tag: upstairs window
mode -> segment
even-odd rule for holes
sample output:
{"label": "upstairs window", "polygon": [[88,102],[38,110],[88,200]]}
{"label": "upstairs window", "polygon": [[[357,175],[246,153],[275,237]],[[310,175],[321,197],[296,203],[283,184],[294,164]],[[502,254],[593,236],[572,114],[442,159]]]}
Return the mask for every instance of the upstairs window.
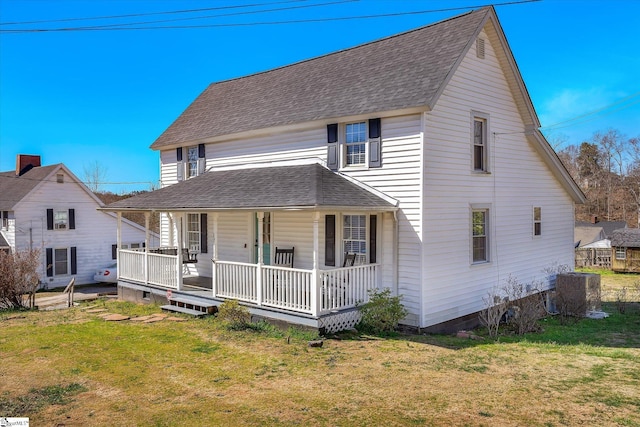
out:
{"label": "upstairs window", "polygon": [[9,211],[2,211],[1,214],[1,226],[3,230],[8,230]]}
{"label": "upstairs window", "polygon": [[347,166],[352,165],[366,165],[366,159],[367,131],[366,122],[359,122],[357,123],[350,123],[345,125],[345,151],[346,149],[345,158],[345,162]]}
{"label": "upstairs window", "polygon": [[198,146],[193,146],[188,148],[188,153],[187,170],[187,178],[194,177],[198,175]]}
{"label": "upstairs window", "polygon": [[533,230],[534,236],[540,236],[541,234],[541,207],[534,207],[533,210]]}
{"label": "upstairs window", "polygon": [[474,118],[473,125],[473,165],[474,171],[479,171],[483,172],[487,170],[486,167],[486,122],[484,119]]}
{"label": "upstairs window", "polygon": [[63,230],[68,229],[68,211],[66,210],[55,210],[54,213],[54,217],[53,221],[55,230]]}

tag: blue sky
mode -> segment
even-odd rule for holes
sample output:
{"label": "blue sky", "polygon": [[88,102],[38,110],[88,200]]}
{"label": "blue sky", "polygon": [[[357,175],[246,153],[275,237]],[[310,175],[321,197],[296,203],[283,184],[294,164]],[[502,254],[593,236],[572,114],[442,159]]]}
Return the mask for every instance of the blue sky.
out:
{"label": "blue sky", "polygon": [[[107,189],[118,193],[148,188],[150,182],[158,182],[159,154],[147,148],[210,83],[258,72],[356,45],[454,16],[469,9],[362,19],[322,20],[328,18],[400,13],[486,5],[482,0],[455,1],[419,0],[309,0],[305,1],[263,0],[154,1],[148,0],[0,0],[0,121],[0,171],[14,170],[16,153],[43,155],[43,164],[64,163],[82,179],[84,170],[97,162],[106,169]],[[552,145],[576,144],[591,138],[593,132],[615,128],[629,137],[640,137],[640,0],[548,0],[495,7],[544,129]],[[153,24],[139,24],[133,26],[251,24],[201,28],[112,31],[7,32],[16,29],[46,29],[130,23],[225,14],[237,14]],[[100,19],[7,25],[13,22],[87,18],[223,7],[242,7],[187,13],[163,14],[112,19]],[[312,19],[319,22],[259,25],[254,23]],[[255,10],[292,8],[296,9],[246,14]]]}

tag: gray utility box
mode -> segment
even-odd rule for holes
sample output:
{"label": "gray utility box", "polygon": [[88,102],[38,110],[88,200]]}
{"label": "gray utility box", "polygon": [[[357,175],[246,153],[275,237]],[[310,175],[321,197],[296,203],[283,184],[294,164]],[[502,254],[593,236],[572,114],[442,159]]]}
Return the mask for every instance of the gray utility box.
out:
{"label": "gray utility box", "polygon": [[556,282],[556,307],[560,314],[578,316],[585,316],[588,311],[601,311],[601,278],[599,274],[585,273],[563,273],[557,275]]}

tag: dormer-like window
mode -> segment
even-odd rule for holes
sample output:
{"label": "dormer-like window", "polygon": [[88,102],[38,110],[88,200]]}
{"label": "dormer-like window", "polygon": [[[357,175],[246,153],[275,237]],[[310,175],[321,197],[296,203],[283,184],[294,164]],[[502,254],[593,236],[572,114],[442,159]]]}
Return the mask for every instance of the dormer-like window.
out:
{"label": "dormer-like window", "polygon": [[[206,160],[205,155],[205,144],[200,144],[196,146],[184,147],[186,148],[181,147],[177,148],[176,154],[177,180],[180,181],[184,179],[192,178],[204,173]],[[186,162],[183,158],[183,151],[186,151]]]}
{"label": "dormer-like window", "polygon": [[56,175],[56,182],[59,183],[64,183],[64,174],[60,173]]}

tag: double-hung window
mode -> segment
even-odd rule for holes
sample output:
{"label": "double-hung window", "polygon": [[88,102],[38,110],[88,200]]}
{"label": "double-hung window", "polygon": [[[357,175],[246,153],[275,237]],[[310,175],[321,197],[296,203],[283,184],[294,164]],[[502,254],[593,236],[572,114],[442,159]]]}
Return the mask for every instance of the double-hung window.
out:
{"label": "double-hung window", "polygon": [[53,266],[54,270],[54,275],[64,275],[68,274],[68,252],[67,248],[60,249],[57,247],[54,251],[54,262]]}
{"label": "double-hung window", "polygon": [[475,172],[489,172],[489,145],[488,137],[489,133],[489,115],[477,112],[472,112],[472,127],[471,131],[472,135],[472,170]]}
{"label": "double-hung window", "polygon": [[198,175],[198,146],[192,146],[188,147],[187,154],[187,178],[191,178]]}
{"label": "double-hung window", "polygon": [[533,232],[534,236],[540,236],[541,234],[541,207],[534,207],[533,210]]}
{"label": "double-hung window", "polygon": [[616,247],[615,252],[615,256],[616,260],[625,260],[626,258],[626,248],[624,247]]}
{"label": "double-hung window", "polygon": [[367,129],[366,122],[359,122],[357,123],[349,123],[345,125],[345,163],[347,166],[356,165],[366,165]]}
{"label": "double-hung window", "polygon": [[1,225],[2,229],[7,230],[8,230],[9,212],[7,211],[2,211],[1,214],[1,221],[2,219]]}
{"label": "double-hung window", "polygon": [[343,234],[342,238],[343,242],[343,253],[356,253],[356,264],[362,264],[367,262],[367,215],[344,215],[343,220]]}
{"label": "double-hung window", "polygon": [[472,216],[471,220],[472,224],[472,262],[476,263],[489,262],[489,240],[488,217],[488,209],[472,209]]}
{"label": "double-hung window", "polygon": [[187,234],[188,248],[190,252],[194,252],[199,253],[201,244],[201,222],[199,214],[187,214]]}
{"label": "double-hung window", "polygon": [[54,213],[53,223],[55,231],[56,230],[63,230],[68,228],[68,210],[55,210]]}

